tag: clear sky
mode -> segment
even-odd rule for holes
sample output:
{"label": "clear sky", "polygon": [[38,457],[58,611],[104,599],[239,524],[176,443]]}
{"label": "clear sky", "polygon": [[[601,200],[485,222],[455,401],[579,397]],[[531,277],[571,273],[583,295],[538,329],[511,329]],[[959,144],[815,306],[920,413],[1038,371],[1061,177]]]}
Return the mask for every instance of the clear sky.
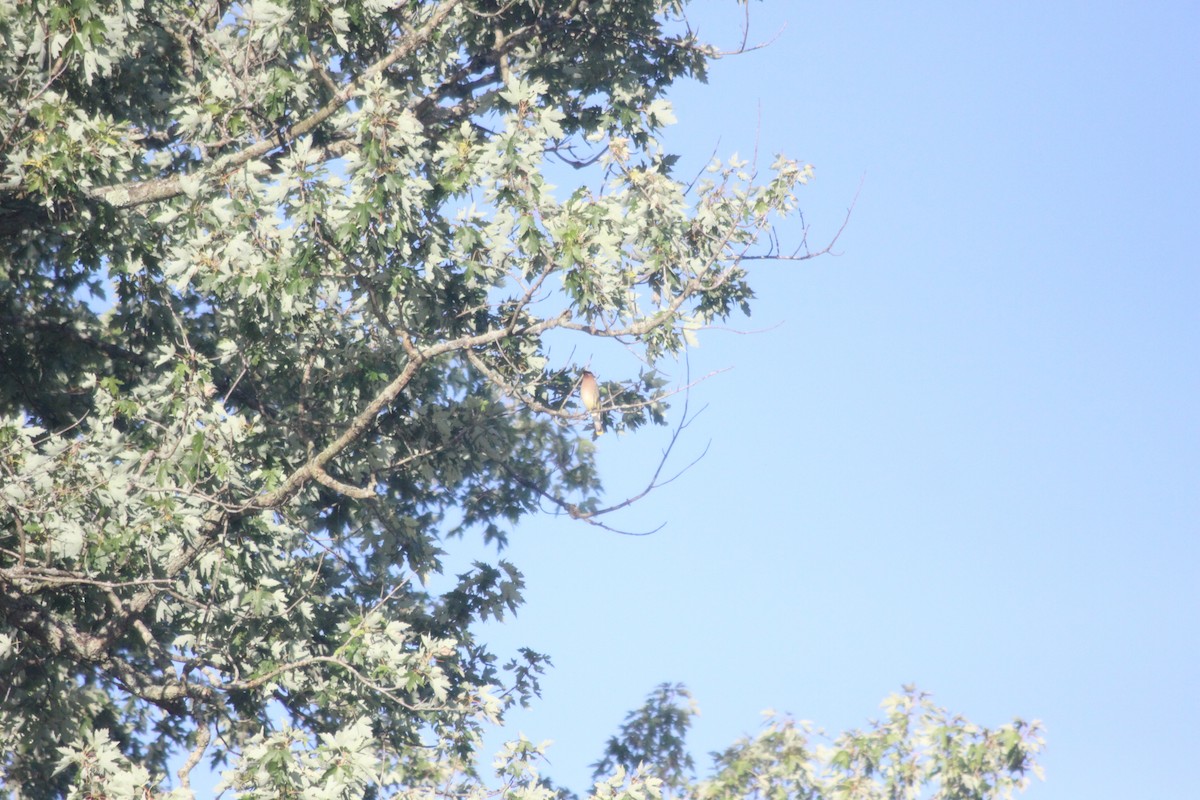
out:
{"label": "clear sky", "polygon": [[[618,536],[560,518],[540,518],[515,529],[507,556],[526,572],[528,605],[515,621],[486,633],[501,649],[527,644],[555,659],[541,703],[514,719],[511,732],[554,741],[549,774],[582,793],[604,740],[659,681],[684,681],[702,710],[692,740],[698,758],[757,728],[760,710],[773,706],[834,731],[865,723],[885,696],[911,681],[978,723],[997,726],[1016,715],[1043,720],[1048,730],[1047,777],[1026,798],[1180,797],[1193,792],[1200,731],[1200,264],[1194,240],[1200,228],[1200,9],[1188,2],[837,3],[776,1],[750,4],[752,42],[775,38],[772,47],[715,64],[709,86],[683,85],[673,95],[679,122],[667,142],[694,169],[712,154],[785,152],[816,166],[816,181],[800,194],[814,245],[831,237],[862,182],[858,203],[835,256],[799,264],[755,264],[758,300],[743,330],[777,327],[757,335],[706,332],[692,358],[692,373],[734,367],[692,391],[692,407],[708,406],[679,444],[678,467],[712,444],[690,472],[612,522],[631,530],[668,526],[646,539]],[[667,434],[644,430],[598,443],[612,500],[639,488],[656,463]],[[732,47],[739,41],[737,4],[701,1],[691,16],[709,38]],[[597,372],[637,369],[631,362],[596,351]]]}

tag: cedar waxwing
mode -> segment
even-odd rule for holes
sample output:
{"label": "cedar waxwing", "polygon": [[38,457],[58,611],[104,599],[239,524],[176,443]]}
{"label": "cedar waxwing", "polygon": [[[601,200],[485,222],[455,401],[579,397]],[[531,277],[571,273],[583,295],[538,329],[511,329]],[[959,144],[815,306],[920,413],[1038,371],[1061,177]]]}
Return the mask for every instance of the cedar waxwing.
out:
{"label": "cedar waxwing", "polygon": [[599,388],[594,376],[590,371],[584,370],[581,378],[579,390],[582,403],[593,419],[595,435],[599,437],[603,432],[602,418],[599,412],[600,400]]}

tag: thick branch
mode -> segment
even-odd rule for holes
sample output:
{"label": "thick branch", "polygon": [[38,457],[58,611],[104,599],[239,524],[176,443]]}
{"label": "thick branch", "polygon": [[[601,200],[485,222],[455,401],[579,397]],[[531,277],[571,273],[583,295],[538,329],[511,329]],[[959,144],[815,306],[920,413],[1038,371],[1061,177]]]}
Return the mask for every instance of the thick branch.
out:
{"label": "thick branch", "polygon": [[361,411],[352,419],[340,436],[296,470],[275,490],[259,496],[247,504],[246,509],[264,509],[278,507],[316,476],[317,470],[323,470],[326,465],[361,437],[370,427],[378,415],[401,394],[425,363],[447,353],[470,349],[495,342],[513,335],[536,335],[566,324],[571,316],[568,310],[558,316],[522,327],[514,332],[504,329],[498,329],[437,344],[424,349],[414,346],[410,353],[411,359],[401,373],[391,382]]}

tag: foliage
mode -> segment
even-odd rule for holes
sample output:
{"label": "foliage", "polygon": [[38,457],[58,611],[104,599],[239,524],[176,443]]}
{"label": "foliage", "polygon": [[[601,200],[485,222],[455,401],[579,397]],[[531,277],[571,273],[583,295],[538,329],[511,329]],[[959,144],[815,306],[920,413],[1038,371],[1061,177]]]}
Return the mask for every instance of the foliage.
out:
{"label": "foliage", "polygon": [[686,737],[691,725],[691,719],[698,711],[690,693],[684,685],[664,683],[657,687],[640,709],[629,713],[617,734],[606,742],[604,756],[593,765],[595,779],[600,779],[612,773],[616,767],[631,772],[644,764],[666,791],[682,789],[688,785],[695,766],[694,759],[686,747]]}
{"label": "foliage", "polygon": [[830,739],[811,725],[769,711],[760,733],[742,739],[722,752],[714,753],[710,777],[697,781],[684,743],[693,716],[700,713],[685,686],[664,684],[651,694],[642,708],[629,714],[618,735],[608,741],[605,758],[596,764],[598,779],[615,770],[646,784],[650,795],[685,797],[697,800],[790,800],[800,798],[839,800],[916,800],[975,800],[1011,796],[1014,790],[1025,789],[1029,774],[1042,775],[1035,759],[1043,746],[1040,723],[1021,720],[994,729],[982,728],[935,705],[929,695],[910,687],[884,701],[885,720],[872,722],[868,731],[852,730]]}
{"label": "foliage", "polygon": [[740,740],[726,751],[714,755],[714,776],[698,785],[693,794],[699,800],[826,798],[833,800],[867,800],[886,799],[973,800],[1012,796],[1014,790],[1023,790],[1028,784],[1027,772],[1041,777],[1041,768],[1034,762],[1043,745],[1040,723],[1021,720],[993,729],[980,727],[935,705],[927,694],[906,686],[904,694],[890,696],[883,704],[887,718],[873,723],[867,731],[848,731],[827,743],[810,744],[815,735],[811,725],[770,714],[760,734]]}
{"label": "foliage", "polygon": [[[657,368],[679,356],[695,329],[748,309],[752,294],[742,265],[778,215],[789,215],[811,168],[779,156],[764,175],[745,161],[714,162],[700,181],[681,181],[657,137],[673,119],[663,93],[680,77],[702,78],[716,52],[687,29],[681,3],[619,0],[346,0],[316,3],[293,0],[77,0],[0,6],[0,657],[0,794],[11,798],[190,795],[190,774],[207,761],[241,797],[482,796],[475,754],[481,729],[535,694],[545,657],[528,651],[504,664],[474,637],[472,623],[512,613],[521,603],[522,576],[511,563],[479,563],[442,594],[427,589],[447,538],[471,533],[501,545],[516,522],[545,505],[597,522],[600,486],[575,387],[591,346],[634,358],[602,381],[602,414],[616,433],[666,421],[668,381]],[[515,741],[497,762],[504,797],[537,799],[553,793],[537,773],[538,746]],[[596,796],[655,796],[662,779],[609,753],[618,773],[597,785]],[[674,740],[648,738],[644,757],[662,756],[672,789],[684,787]]]}

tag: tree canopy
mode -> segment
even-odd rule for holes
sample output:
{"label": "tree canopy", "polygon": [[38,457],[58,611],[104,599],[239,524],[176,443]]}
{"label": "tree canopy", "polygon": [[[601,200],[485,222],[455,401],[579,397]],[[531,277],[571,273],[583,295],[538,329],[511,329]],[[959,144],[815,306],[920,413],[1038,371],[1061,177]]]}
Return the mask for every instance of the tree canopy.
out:
{"label": "tree canopy", "polygon": [[[536,695],[546,657],[528,650],[505,662],[474,637],[472,623],[509,614],[521,604],[522,574],[503,559],[479,563],[442,594],[426,589],[450,537],[472,535],[500,545],[523,517],[549,507],[586,523],[602,519],[590,415],[579,401],[578,384],[595,348],[617,345],[626,369],[599,375],[598,424],[613,434],[666,422],[671,382],[661,369],[682,357],[693,331],[750,309],[746,257],[778,256],[769,234],[774,219],[791,215],[812,168],[779,155],[768,167],[731,159],[681,178],[659,135],[674,120],[664,92],[680,78],[702,79],[718,51],[689,30],[682,2],[635,0],[249,0],[78,0],[5,4],[0,15],[0,797],[189,797],[192,772],[211,764],[240,797],[550,797],[531,742],[513,742],[490,778],[476,764],[480,730]],[[706,797],[823,796],[822,779],[857,798],[870,786],[975,783],[946,797],[980,797],[1020,782],[1038,748],[1036,724],[985,731],[942,720],[921,694],[901,695],[882,728],[836,746],[818,774],[800,727],[783,719],[719,756],[712,779],[697,784],[679,742],[687,714],[671,712],[683,689],[661,690],[603,758],[597,798],[666,791]],[[918,729],[932,760],[914,756]]]}

